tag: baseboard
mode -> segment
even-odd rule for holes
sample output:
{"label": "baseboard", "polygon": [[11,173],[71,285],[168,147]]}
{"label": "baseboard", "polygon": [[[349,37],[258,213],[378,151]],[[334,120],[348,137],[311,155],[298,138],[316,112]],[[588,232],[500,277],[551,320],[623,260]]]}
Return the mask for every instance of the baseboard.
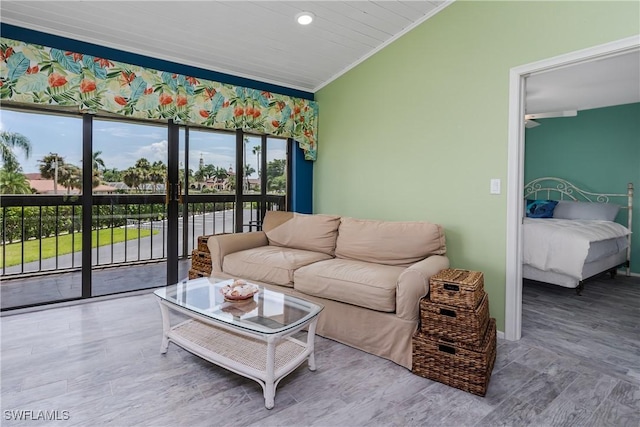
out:
{"label": "baseboard", "polygon": [[497,338],[501,339],[505,339],[505,335],[503,331],[498,330],[497,333]]}

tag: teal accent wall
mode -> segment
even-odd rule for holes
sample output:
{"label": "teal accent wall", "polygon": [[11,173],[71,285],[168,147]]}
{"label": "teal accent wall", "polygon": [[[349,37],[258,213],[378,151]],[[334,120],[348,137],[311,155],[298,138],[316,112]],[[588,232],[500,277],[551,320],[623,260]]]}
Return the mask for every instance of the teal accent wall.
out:
{"label": "teal accent wall", "polygon": [[[632,182],[635,186],[633,217],[635,221],[633,228],[631,268],[633,273],[640,273],[640,103],[635,103],[611,107],[580,111],[576,117],[557,118],[536,120],[542,125],[525,130],[525,183],[538,177],[551,176],[563,178],[581,188],[598,193],[626,193],[627,183]],[[626,226],[626,214],[622,211],[618,216],[618,221]]]}
{"label": "teal accent wall", "polygon": [[[563,54],[640,34],[640,2],[590,1],[456,1],[449,6],[317,92],[314,97],[320,105],[318,160],[314,164],[314,212],[387,220],[424,220],[442,224],[446,234],[448,255],[454,267],[482,271],[485,277],[485,288],[489,294],[491,316],[497,318],[498,330],[504,330],[506,275],[506,237],[509,99],[509,71],[515,67]],[[490,195],[491,178],[502,179],[502,194]]]}

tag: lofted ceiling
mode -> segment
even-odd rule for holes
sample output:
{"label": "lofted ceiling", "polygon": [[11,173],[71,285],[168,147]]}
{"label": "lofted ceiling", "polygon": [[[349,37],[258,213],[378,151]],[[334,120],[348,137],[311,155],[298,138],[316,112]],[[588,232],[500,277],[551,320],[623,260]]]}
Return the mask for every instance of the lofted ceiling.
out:
{"label": "lofted ceiling", "polygon": [[[448,5],[452,1],[21,1],[1,0],[1,22],[125,51],[310,92],[316,91]],[[294,19],[302,10],[315,14],[315,22],[306,26],[299,25]]]}
{"label": "lofted ceiling", "polygon": [[[187,65],[309,92],[315,92],[449,5],[454,0],[436,1],[175,1],[148,0],[126,1],[43,1],[1,0],[0,5],[0,18],[3,23]],[[640,101],[640,60],[637,50],[634,54],[622,55],[532,75],[527,80],[526,112],[533,113],[589,109]],[[294,17],[302,11],[311,11],[315,16],[314,22],[306,27],[297,24]]]}

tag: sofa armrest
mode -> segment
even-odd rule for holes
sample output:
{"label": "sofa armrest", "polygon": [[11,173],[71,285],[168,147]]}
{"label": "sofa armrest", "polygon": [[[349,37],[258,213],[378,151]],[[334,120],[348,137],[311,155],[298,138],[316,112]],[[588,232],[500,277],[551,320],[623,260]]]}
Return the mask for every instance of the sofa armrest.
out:
{"label": "sofa armrest", "polygon": [[434,255],[412,265],[402,272],[398,279],[396,290],[396,315],[401,318],[408,320],[418,320],[419,316],[419,303],[420,299],[428,294],[429,290],[429,280],[431,276],[444,269],[449,267],[449,259],[443,255]]}
{"label": "sofa armrest", "polygon": [[268,240],[264,231],[258,231],[254,232],[218,235],[214,235],[209,238],[207,244],[211,255],[212,263],[212,273],[218,273],[222,272],[222,265],[224,257],[229,254],[240,251],[268,245]]}

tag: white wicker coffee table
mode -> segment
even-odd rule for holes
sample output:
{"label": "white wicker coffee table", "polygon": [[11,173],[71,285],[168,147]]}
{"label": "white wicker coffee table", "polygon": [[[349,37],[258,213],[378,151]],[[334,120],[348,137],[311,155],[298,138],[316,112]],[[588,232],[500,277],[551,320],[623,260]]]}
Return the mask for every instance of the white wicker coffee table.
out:
{"label": "white wicker coffee table", "polygon": [[[155,291],[161,310],[163,326],[162,353],[166,353],[170,341],[190,352],[219,366],[256,381],[262,386],[266,409],[274,408],[275,390],[279,381],[307,360],[309,369],[315,372],[314,345],[315,332],[318,316],[323,307],[308,301],[260,287],[259,292],[248,300],[241,302],[227,302],[219,290],[234,281],[207,277],[194,280],[187,280]],[[170,311],[180,312],[188,316],[188,320],[171,326]],[[305,342],[291,336],[305,328],[308,330]]]}

